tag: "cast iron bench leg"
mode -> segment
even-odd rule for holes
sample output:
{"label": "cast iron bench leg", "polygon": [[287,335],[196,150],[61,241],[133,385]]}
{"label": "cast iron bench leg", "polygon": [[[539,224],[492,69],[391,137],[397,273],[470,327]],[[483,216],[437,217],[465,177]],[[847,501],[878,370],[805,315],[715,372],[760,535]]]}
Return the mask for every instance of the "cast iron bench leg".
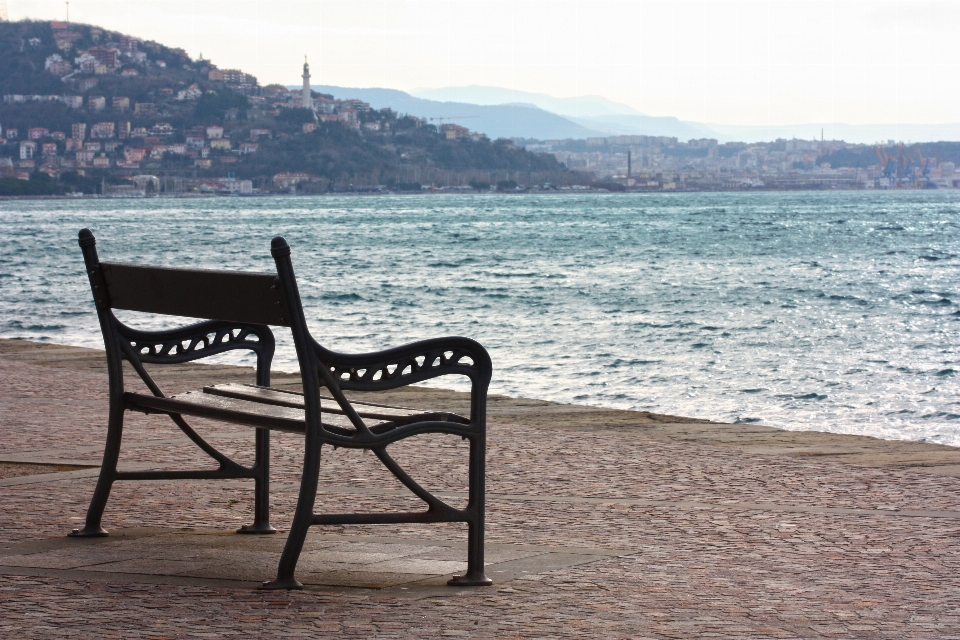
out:
{"label": "cast iron bench leg", "polygon": [[115,477],[122,439],[123,421],[125,409],[121,400],[112,399],[110,403],[108,430],[101,469],[96,488],[87,512],[84,528],[80,529],[75,529],[67,536],[76,537],[103,537],[108,535],[107,531],[101,527],[102,516],[106,506]]}
{"label": "cast iron bench leg", "polygon": [[254,468],[258,471],[255,480],[255,518],[253,524],[241,527],[237,532],[243,534],[276,534],[276,529],[271,526],[269,519],[269,470],[270,432],[265,429],[257,429],[255,437],[255,461]]}
{"label": "cast iron bench leg", "polygon": [[492,580],[484,574],[484,553],[483,548],[485,505],[485,434],[482,432],[470,439],[469,486],[468,510],[471,519],[468,523],[468,566],[466,574],[454,577],[447,582],[452,586],[486,586],[492,584]]}
{"label": "cast iron bench leg", "polygon": [[302,589],[303,585],[295,577],[296,566],[309,529],[314,519],[313,511],[318,486],[321,451],[318,438],[308,427],[306,437],[304,463],[299,496],[294,518],[280,560],[277,577],[274,581],[263,583],[260,588],[267,590]]}

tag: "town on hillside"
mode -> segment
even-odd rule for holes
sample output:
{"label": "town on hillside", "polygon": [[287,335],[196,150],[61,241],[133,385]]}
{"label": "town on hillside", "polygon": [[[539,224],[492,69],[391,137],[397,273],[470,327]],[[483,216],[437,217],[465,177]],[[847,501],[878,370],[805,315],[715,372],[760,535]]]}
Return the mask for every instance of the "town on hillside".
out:
{"label": "town on hillside", "polygon": [[620,191],[684,191],[699,190],[960,188],[960,143],[852,145],[841,141],[788,140],[751,144],[645,135],[600,137],[577,140],[493,140],[452,122],[436,127],[424,119],[312,91],[309,63],[302,63],[302,89],[259,84],[256,77],[235,69],[222,69],[202,56],[194,60],[184,50],[91,26],[64,22],[0,22],[0,195],[96,194],[110,196],[414,191],[598,189]]}
{"label": "town on hillside", "polygon": [[309,64],[303,63],[304,90],[291,91],[280,85],[259,86],[256,78],[239,70],[221,69],[207,59],[192,60],[183,50],[86,25],[57,22],[0,23],[0,182],[13,194],[95,193],[104,195],[189,194],[322,193],[332,191],[404,191],[515,188],[518,184],[569,186],[568,182],[589,182],[589,178],[567,170],[553,155],[529,152],[507,140],[493,140],[452,123],[436,127],[426,121],[352,99],[341,100],[309,90]]}

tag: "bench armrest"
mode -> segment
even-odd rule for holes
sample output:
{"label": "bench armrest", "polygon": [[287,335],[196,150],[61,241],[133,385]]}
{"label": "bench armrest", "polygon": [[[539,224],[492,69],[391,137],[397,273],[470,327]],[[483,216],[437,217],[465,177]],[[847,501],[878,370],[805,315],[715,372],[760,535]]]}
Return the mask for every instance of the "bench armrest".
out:
{"label": "bench armrest", "polygon": [[254,351],[258,357],[258,368],[269,368],[275,349],[275,340],[271,329],[265,325],[220,321],[206,321],[175,329],[162,331],[144,331],[131,328],[118,321],[116,326],[121,337],[129,344],[130,350],[142,363],[167,364],[189,362],[232,350],[241,349]]}
{"label": "bench armrest", "polygon": [[482,345],[471,339],[460,337],[446,337],[421,341],[378,352],[358,354],[346,354],[330,351],[314,342],[314,346],[318,359],[329,368],[331,374],[343,390],[357,390],[370,391],[396,388],[444,375],[463,375],[472,379],[475,390],[479,387],[485,392],[492,373],[492,363],[489,355]]}

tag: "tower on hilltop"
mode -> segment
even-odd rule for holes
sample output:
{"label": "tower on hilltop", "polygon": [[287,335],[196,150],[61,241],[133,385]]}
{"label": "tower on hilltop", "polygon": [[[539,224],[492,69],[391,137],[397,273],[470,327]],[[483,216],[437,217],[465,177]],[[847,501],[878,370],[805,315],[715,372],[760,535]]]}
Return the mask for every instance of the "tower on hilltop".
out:
{"label": "tower on hilltop", "polygon": [[312,109],[313,105],[310,84],[310,73],[306,55],[305,56],[305,61],[303,67],[303,74],[302,105],[301,103],[302,108]]}

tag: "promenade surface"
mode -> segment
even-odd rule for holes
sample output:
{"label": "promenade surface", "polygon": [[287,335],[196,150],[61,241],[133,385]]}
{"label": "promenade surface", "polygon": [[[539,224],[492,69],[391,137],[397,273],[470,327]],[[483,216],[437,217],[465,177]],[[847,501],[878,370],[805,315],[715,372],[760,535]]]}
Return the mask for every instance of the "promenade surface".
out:
{"label": "promenade surface", "polygon": [[[497,397],[491,398],[488,444],[487,560],[493,588],[455,589],[444,586],[445,577],[464,568],[465,530],[460,525],[316,527],[308,537],[298,575],[308,586],[303,592],[258,592],[254,586],[273,575],[296,498],[303,439],[282,433],[273,435],[272,520],[282,533],[272,536],[238,536],[231,532],[252,519],[252,481],[129,482],[116,484],[103,521],[112,537],[88,540],[67,539],[64,534],[81,523],[94,486],[106,424],[106,376],[102,351],[1,340],[0,359],[0,638],[471,637],[483,638],[960,637],[960,450],[932,445],[734,425]],[[318,511],[416,506],[369,453],[324,449]],[[200,452],[164,417],[129,414],[121,458],[123,468],[210,468]],[[457,439],[425,437],[390,449],[425,485],[456,501],[465,498],[465,445]],[[252,369],[186,364],[158,377],[170,393],[196,387],[201,382],[253,381]],[[415,388],[377,396],[394,404],[467,410],[463,393]],[[254,434],[249,429],[196,421],[216,446],[248,463]],[[296,388],[296,376],[276,374],[274,385]]]}

